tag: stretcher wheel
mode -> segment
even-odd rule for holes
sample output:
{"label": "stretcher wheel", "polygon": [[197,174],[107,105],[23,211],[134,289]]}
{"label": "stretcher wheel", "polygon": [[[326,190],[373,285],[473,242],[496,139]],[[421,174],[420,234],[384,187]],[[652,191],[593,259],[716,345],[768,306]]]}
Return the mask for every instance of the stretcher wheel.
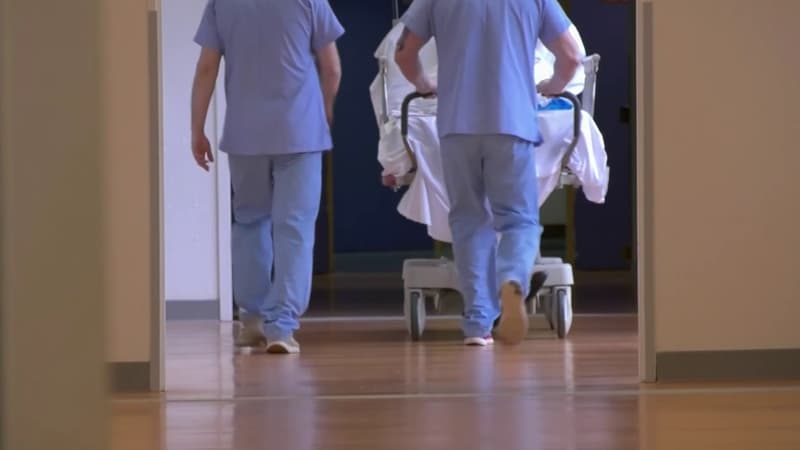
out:
{"label": "stretcher wheel", "polygon": [[554,292],[551,290],[546,294],[542,294],[540,302],[541,308],[551,330],[555,330],[554,306],[555,298]]}
{"label": "stretcher wheel", "polygon": [[409,332],[412,338],[412,340],[417,341],[421,339],[425,326],[426,312],[425,295],[420,291],[415,290],[407,292],[406,297],[405,313]]}
{"label": "stretcher wheel", "polygon": [[572,322],[572,313],[571,296],[569,290],[565,288],[558,288],[554,297],[553,307],[555,327],[558,338],[563,339],[567,336],[570,330]]}
{"label": "stretcher wheel", "polygon": [[536,296],[531,299],[527,300],[525,304],[526,304],[527,312],[529,316],[535,316],[539,307],[539,298],[540,297]]}

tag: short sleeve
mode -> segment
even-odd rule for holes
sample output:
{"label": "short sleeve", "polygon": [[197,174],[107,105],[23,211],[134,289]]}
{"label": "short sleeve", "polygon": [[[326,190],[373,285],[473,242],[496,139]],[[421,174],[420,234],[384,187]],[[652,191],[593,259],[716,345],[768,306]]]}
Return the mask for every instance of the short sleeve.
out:
{"label": "short sleeve", "polygon": [[433,19],[432,15],[433,9],[433,2],[430,0],[414,0],[411,4],[401,20],[405,27],[424,41],[427,41],[433,37]]}
{"label": "short sleeve", "polygon": [[328,0],[317,0],[312,3],[312,44],[313,50],[318,50],[330,44],[338,39],[344,34],[345,30],[333,11]]}
{"label": "short sleeve", "polygon": [[215,0],[208,0],[206,5],[199,25],[194,38],[195,42],[202,47],[211,49],[222,50],[222,43],[218,31]]}
{"label": "short sleeve", "polygon": [[560,36],[567,31],[571,24],[570,20],[557,0],[542,0],[541,19],[541,27],[539,31],[539,37],[543,43],[548,44]]}

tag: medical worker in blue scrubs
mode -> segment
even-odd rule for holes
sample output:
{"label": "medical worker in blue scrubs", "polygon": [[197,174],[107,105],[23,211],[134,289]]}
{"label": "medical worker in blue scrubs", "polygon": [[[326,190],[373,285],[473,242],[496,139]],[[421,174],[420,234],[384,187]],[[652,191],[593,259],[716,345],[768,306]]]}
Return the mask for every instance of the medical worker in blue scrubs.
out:
{"label": "medical worker in blue scrubs", "polygon": [[228,154],[233,195],[232,262],[234,298],[241,309],[242,328],[236,338],[237,346],[265,346],[270,353],[297,353],[301,349],[294,336],[310,298],[315,227],[321,198],[322,154],[332,148],[330,130],[334,101],[340,83],[341,71],[336,41],[345,31],[326,0],[208,0],[194,40],[201,48],[193,86],[191,128],[193,157],[205,171],[213,160],[210,144],[204,133],[204,126],[221,59],[225,59],[225,90],[227,106],[220,150]]}
{"label": "medical worker in blue scrubs", "polygon": [[[401,20],[406,28],[398,42],[395,59],[406,78],[422,93],[438,92],[437,120],[445,184],[451,203],[449,219],[453,237],[453,250],[465,303],[463,326],[466,344],[484,346],[493,343],[493,324],[500,315],[494,333],[501,342],[518,345],[528,333],[528,321],[524,301],[531,287],[530,280],[539,249],[542,228],[539,221],[537,182],[534,151],[541,139],[536,116],[537,93],[547,96],[562,92],[573,77],[581,62],[577,43],[568,31],[571,22],[556,0],[414,0]],[[538,38],[556,56],[553,78],[537,82],[534,77],[535,51]],[[438,87],[425,77],[419,58],[419,50],[432,36],[436,39],[438,55]]]}

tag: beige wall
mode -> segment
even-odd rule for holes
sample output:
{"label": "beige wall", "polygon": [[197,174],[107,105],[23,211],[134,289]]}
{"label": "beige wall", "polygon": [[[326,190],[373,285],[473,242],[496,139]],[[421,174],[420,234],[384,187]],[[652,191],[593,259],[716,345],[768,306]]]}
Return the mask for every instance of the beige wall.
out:
{"label": "beige wall", "polygon": [[2,279],[0,283],[0,368],[0,448],[18,450],[106,450],[107,444],[104,296],[105,272],[105,238],[102,208],[104,143],[103,136],[101,0],[71,0],[67,2],[46,2],[30,0],[0,0],[0,231]]}
{"label": "beige wall", "polygon": [[108,288],[109,360],[115,362],[143,362],[151,360],[151,309],[152,305],[151,246],[151,206],[150,176],[152,151],[150,141],[150,94],[148,58],[147,11],[153,0],[105,0],[106,35],[104,40],[105,66],[107,73],[105,104],[107,109],[108,133],[106,139],[109,156],[106,162],[106,220],[109,237],[107,252],[109,280]]}
{"label": "beige wall", "polygon": [[800,348],[800,264],[800,176],[800,134],[800,69],[796,23],[800,13],[800,0],[653,0],[654,14],[653,47],[653,179],[653,211],[652,247],[655,344],[657,352],[675,351]]}

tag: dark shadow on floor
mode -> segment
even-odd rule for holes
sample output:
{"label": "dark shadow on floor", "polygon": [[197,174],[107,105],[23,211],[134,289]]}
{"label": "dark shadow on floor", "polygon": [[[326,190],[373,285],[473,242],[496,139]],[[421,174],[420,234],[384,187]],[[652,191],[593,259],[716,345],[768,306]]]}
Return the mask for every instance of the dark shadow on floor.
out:
{"label": "dark shadow on floor", "polygon": [[[311,302],[307,317],[378,316],[403,316],[403,283],[400,271],[379,273],[343,273],[317,276],[314,280]],[[633,275],[627,272],[577,272],[573,298],[574,312],[578,314],[615,314],[636,312],[636,297]],[[446,313],[459,314],[461,306],[460,296],[456,293],[446,293]]]}

